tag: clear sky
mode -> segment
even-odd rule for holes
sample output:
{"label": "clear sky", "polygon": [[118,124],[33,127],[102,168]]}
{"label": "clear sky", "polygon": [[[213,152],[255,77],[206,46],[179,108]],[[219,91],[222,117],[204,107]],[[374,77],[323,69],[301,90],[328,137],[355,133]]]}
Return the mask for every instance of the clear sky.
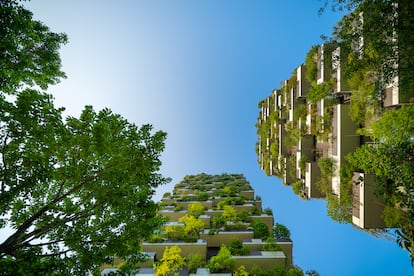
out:
{"label": "clear sky", "polygon": [[48,90],[55,95],[57,106],[65,106],[67,115],[78,116],[84,105],[92,105],[98,110],[107,107],[138,125],[151,122],[155,129],[168,132],[166,149],[162,157],[162,173],[172,178],[173,182],[159,189],[155,198],[159,200],[164,192],[168,191],[186,175],[203,172],[211,174],[230,173],[243,173],[261,198],[264,206],[272,208],[276,220],[290,228],[294,245],[294,262],[305,270],[314,269],[323,275],[414,275],[408,254],[392,242],[374,237],[349,225],[338,224],[326,216],[326,201],[303,201],[274,177],[267,177],[259,168],[255,151],[257,138],[255,126],[259,110],[256,104],[266,97],[303,62],[306,54],[312,45],[322,43],[320,35],[330,35],[334,24],[341,18],[343,14],[327,12],[318,17],[318,10],[323,4],[323,0],[163,0],[126,0],[122,1],[92,0],[33,0],[25,4],[34,14],[54,31],[68,33],[69,43],[61,49],[63,68],[69,78]]}

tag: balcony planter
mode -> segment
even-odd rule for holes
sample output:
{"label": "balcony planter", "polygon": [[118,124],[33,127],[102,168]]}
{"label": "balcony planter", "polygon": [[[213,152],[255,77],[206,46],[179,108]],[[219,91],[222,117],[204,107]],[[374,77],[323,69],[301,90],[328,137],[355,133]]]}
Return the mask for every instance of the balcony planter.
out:
{"label": "balcony planter", "polygon": [[207,242],[199,238],[196,242],[172,241],[165,241],[161,243],[152,243],[146,242],[142,243],[142,250],[145,252],[155,252],[155,259],[158,260],[163,256],[164,251],[167,246],[169,247],[174,246],[179,246],[182,251],[181,253],[182,257],[187,257],[191,255],[200,254],[204,258],[206,258],[207,250]]}

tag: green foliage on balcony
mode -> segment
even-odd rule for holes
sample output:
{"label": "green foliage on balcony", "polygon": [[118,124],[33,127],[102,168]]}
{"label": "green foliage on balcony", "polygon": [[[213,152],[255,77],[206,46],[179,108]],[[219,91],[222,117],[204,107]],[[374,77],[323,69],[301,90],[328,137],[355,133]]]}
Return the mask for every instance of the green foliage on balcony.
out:
{"label": "green foliage on balcony", "polygon": [[240,196],[236,197],[232,197],[226,198],[218,203],[217,206],[218,209],[222,209],[227,205],[243,205],[245,202],[245,198],[243,196]]}
{"label": "green foliage on balcony", "polygon": [[213,229],[219,229],[223,227],[224,227],[224,226],[226,222],[226,221],[222,215],[217,215],[213,217],[211,225]]}
{"label": "green foliage on balcony", "polygon": [[266,251],[282,251],[282,250],[281,246],[277,243],[275,238],[270,236],[265,239],[265,244],[263,246],[263,250]]}
{"label": "green foliage on balcony", "polygon": [[259,220],[255,220],[252,224],[254,236],[254,238],[258,238],[265,239],[270,236],[269,228],[268,227],[264,222]]}
{"label": "green foliage on balcony", "polygon": [[334,162],[332,158],[327,157],[325,158],[319,158],[317,162],[321,172],[321,176],[326,177],[331,177],[335,169],[335,167]]}
{"label": "green foliage on balcony", "polygon": [[228,248],[233,256],[244,256],[249,255],[249,248],[245,245],[243,245],[243,243],[240,239],[236,238],[234,238],[230,240],[230,242]]}
{"label": "green foliage on balcony", "polygon": [[158,234],[154,234],[150,236],[147,240],[147,242],[152,243],[162,243],[165,239],[162,237],[163,236]]}
{"label": "green foliage on balcony", "polygon": [[250,224],[249,223],[245,223],[236,220],[236,221],[231,222],[227,222],[224,226],[224,230],[227,231],[245,231],[249,229]]}
{"label": "green foliage on balcony", "polygon": [[205,207],[199,202],[195,202],[191,204],[190,204],[187,209],[189,214],[192,215],[197,218],[202,215],[205,214]]}
{"label": "green foliage on balcony", "polygon": [[292,189],[294,193],[303,199],[307,198],[306,197],[305,192],[305,185],[302,180],[296,180],[292,185]]}
{"label": "green foliage on balcony", "polygon": [[313,85],[314,81],[316,84],[317,76],[317,70],[318,70],[317,66],[318,52],[318,47],[321,45],[313,45],[306,55],[305,62],[306,71],[305,76],[308,81]]}
{"label": "green foliage on balcony", "polygon": [[273,228],[272,235],[273,233],[273,237],[277,240],[282,239],[290,239],[290,231],[285,225],[278,223],[276,223]]}
{"label": "green foliage on balcony", "polygon": [[273,212],[272,209],[268,208],[264,208],[266,209],[263,209],[263,213],[269,215],[269,216],[273,216]]}
{"label": "green foliage on balcony", "polygon": [[312,86],[307,96],[307,101],[308,99],[310,103],[316,103],[321,100],[326,98],[326,97],[332,93],[336,80],[332,78],[328,81],[326,81],[318,85]]}
{"label": "green foliage on balcony", "polygon": [[206,260],[199,254],[191,254],[193,255],[189,255],[186,259],[186,263],[190,273],[196,273],[197,268],[200,268],[205,266],[205,264]]}
{"label": "green foliage on balcony", "polygon": [[231,253],[229,249],[224,245],[222,245],[217,255],[212,257],[210,260],[209,264],[206,266],[209,268],[210,272],[215,273],[232,272],[235,268],[235,260],[231,258]]}
{"label": "green foliage on balcony", "polygon": [[153,267],[155,271],[155,276],[159,276],[178,275],[177,271],[182,269],[185,264],[186,264],[185,260],[181,255],[181,248],[178,246],[173,246],[171,247],[166,247],[166,248],[160,261],[156,263],[155,263]]}
{"label": "green foliage on balcony", "polygon": [[248,222],[250,223],[252,219],[251,218],[252,212],[250,212],[246,210],[240,210],[237,215],[237,218],[242,222]]}

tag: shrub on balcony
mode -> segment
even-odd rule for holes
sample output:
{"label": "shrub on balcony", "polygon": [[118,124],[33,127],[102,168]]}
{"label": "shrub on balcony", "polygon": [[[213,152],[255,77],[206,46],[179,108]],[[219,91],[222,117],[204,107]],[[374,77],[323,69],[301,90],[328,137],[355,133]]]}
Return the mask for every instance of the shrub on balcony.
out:
{"label": "shrub on balcony", "polygon": [[330,194],[328,194],[326,200],[327,198],[327,214],[334,220],[340,223],[351,223],[352,221],[352,203],[351,205],[344,203],[342,198],[336,195]]}
{"label": "shrub on balcony", "polygon": [[167,225],[165,228],[166,236],[168,240],[182,240],[185,235],[184,228],[184,226],[182,225]]}
{"label": "shrub on balcony", "polygon": [[211,228],[210,230],[209,228],[208,235],[215,235],[217,233],[217,229],[213,228]]}
{"label": "shrub on balcony", "polygon": [[250,212],[246,210],[242,210],[238,212],[237,216],[238,220],[240,220],[242,222],[251,222],[252,220],[250,216]]}
{"label": "shrub on balcony", "polygon": [[200,201],[207,201],[209,198],[209,194],[204,192],[203,192],[199,194],[198,195],[197,199]]}
{"label": "shrub on balcony", "polygon": [[334,85],[336,80],[332,78],[328,81],[326,81],[318,85],[312,86],[307,96],[307,98],[311,103],[315,103],[318,101],[323,99],[329,95],[333,90]]}
{"label": "shrub on balcony", "polygon": [[155,276],[164,276],[173,275],[185,265],[185,260],[181,255],[181,248],[178,246],[173,246],[171,247],[166,247],[165,252],[164,250],[163,256],[159,262],[155,263],[153,267],[155,271]]}
{"label": "shrub on balcony", "polygon": [[278,244],[277,243],[274,237],[269,237],[264,241],[266,242],[263,246],[263,250],[266,251],[282,251],[282,249],[280,245]]}
{"label": "shrub on balcony", "polygon": [[236,276],[248,276],[250,275],[246,270],[245,266],[241,265],[242,266],[238,267],[236,271],[234,271],[233,275]]}
{"label": "shrub on balcony", "polygon": [[245,202],[245,197],[241,195],[242,196],[239,196],[235,198],[232,199],[232,203],[235,205],[243,205]]}
{"label": "shrub on balcony", "polygon": [[227,221],[234,221],[237,217],[237,212],[232,206],[226,205],[223,208],[223,212],[222,214],[223,218]]}
{"label": "shrub on balcony", "polygon": [[200,202],[196,202],[191,204],[188,206],[188,212],[191,216],[192,215],[197,218],[201,215],[205,214],[205,208]]}
{"label": "shrub on balcony", "polygon": [[334,162],[332,158],[326,157],[328,158],[319,158],[317,161],[317,163],[320,169],[322,177],[323,176],[331,177],[333,172],[335,169]]}
{"label": "shrub on balcony", "polygon": [[252,224],[253,230],[254,238],[259,238],[266,239],[270,235],[268,226],[262,221],[258,220],[254,220]]}
{"label": "shrub on balcony", "polygon": [[220,229],[221,228],[225,225],[226,221],[222,215],[217,215],[213,217],[212,223],[212,227],[216,229]]}
{"label": "shrub on balcony", "polygon": [[241,240],[237,238],[232,238],[229,243],[229,247],[228,247],[230,251],[233,256],[245,256],[249,254],[249,249],[245,244],[244,246]]}
{"label": "shrub on balcony", "polygon": [[203,221],[191,215],[186,215],[180,218],[179,217],[179,221],[184,223],[185,224],[184,229],[185,234],[191,236],[195,236],[197,237],[199,232],[203,230],[205,225]]}
{"label": "shrub on balcony", "polygon": [[150,237],[147,241],[147,242],[152,243],[161,243],[165,240],[160,236],[161,235],[155,234],[151,236]]}
{"label": "shrub on balcony", "polygon": [[199,190],[201,186],[200,184],[196,183],[194,184],[189,185],[189,189],[195,190]]}
{"label": "shrub on balcony", "polygon": [[225,205],[243,205],[245,202],[245,197],[243,196],[239,196],[237,197],[227,198],[222,201],[221,201],[217,204],[217,208],[219,209],[223,209]]}
{"label": "shrub on balcony", "polygon": [[268,215],[271,216],[273,215],[273,211],[269,208],[265,208],[263,211],[263,213]]}
{"label": "shrub on balcony", "polygon": [[197,268],[204,267],[205,265],[205,258],[204,258],[199,254],[195,254],[193,255],[189,255],[186,259],[187,266],[189,270],[190,273],[196,273]]}
{"label": "shrub on balcony", "polygon": [[217,255],[212,257],[207,267],[209,268],[210,272],[214,273],[231,272],[234,270],[235,266],[235,260],[231,258],[231,253],[229,249],[224,245],[222,245]]}
{"label": "shrub on balcony", "polygon": [[249,211],[251,211],[251,215],[260,215],[258,208],[255,206]]}
{"label": "shrub on balcony", "polygon": [[198,235],[185,235],[182,237],[182,241],[186,242],[187,243],[193,243],[197,242],[198,238]]}
{"label": "shrub on balcony", "polygon": [[248,229],[249,225],[248,223],[236,222],[229,222],[225,224],[225,230],[228,231],[243,231]]}
{"label": "shrub on balcony", "polygon": [[301,181],[303,180],[296,180],[292,185],[292,189],[295,194],[299,196],[303,199],[306,198],[305,191],[305,184]]}
{"label": "shrub on balcony", "polygon": [[290,239],[290,230],[285,226],[277,222],[273,228],[273,236],[276,240],[280,239],[284,239],[285,238]]}
{"label": "shrub on balcony", "polygon": [[316,84],[317,76],[317,72],[318,70],[317,65],[318,53],[318,49],[319,45],[313,45],[306,55],[305,62],[306,70],[307,68],[305,75],[306,79],[312,84],[315,82]]}

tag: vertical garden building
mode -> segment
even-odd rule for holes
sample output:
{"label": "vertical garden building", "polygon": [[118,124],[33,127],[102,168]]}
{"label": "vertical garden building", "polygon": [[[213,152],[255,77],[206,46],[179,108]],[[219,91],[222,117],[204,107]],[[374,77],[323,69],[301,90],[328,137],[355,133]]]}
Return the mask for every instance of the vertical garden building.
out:
{"label": "vertical garden building", "polygon": [[[156,276],[157,270],[168,270],[168,258],[178,259],[183,264],[171,269],[180,271],[180,275],[209,275],[209,273],[219,273],[231,275],[232,272],[245,270],[250,272],[277,269],[289,270],[292,266],[292,242],[288,236],[273,235],[274,219],[271,209],[262,209],[262,202],[243,175],[239,174],[232,174],[212,175],[201,174],[192,176],[186,176],[180,183],[176,184],[172,193],[165,193],[161,201],[161,208],[158,214],[166,218],[164,226],[148,240],[142,243],[142,249],[149,257],[149,261],[143,265],[153,269]],[[173,247],[175,253],[170,252]]]}

